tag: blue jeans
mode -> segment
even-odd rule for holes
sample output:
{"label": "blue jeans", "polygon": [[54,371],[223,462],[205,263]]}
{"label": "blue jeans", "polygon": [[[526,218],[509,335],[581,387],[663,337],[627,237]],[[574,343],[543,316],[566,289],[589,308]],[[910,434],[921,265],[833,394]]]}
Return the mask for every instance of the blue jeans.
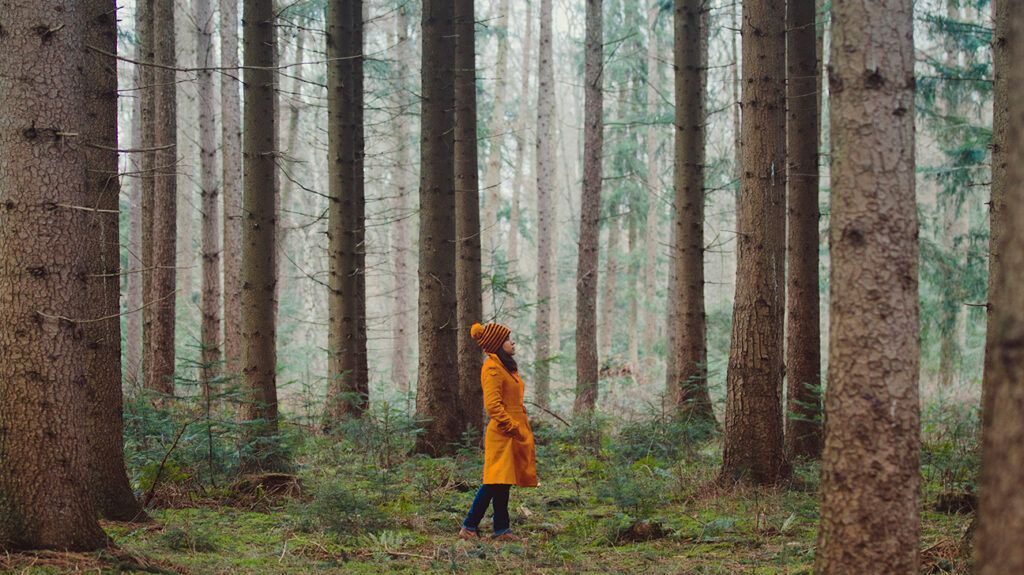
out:
{"label": "blue jeans", "polygon": [[478,490],[468,514],[462,525],[466,529],[473,532],[477,532],[479,523],[483,518],[489,505],[493,502],[493,526],[495,535],[501,535],[511,531],[508,504],[511,485],[505,484],[483,484]]}

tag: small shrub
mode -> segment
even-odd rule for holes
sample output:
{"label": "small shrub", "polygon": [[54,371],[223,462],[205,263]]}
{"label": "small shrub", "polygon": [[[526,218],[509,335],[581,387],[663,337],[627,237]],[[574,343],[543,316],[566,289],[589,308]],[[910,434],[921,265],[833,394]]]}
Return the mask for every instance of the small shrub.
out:
{"label": "small shrub", "polygon": [[623,513],[638,519],[648,519],[657,507],[664,504],[670,490],[669,481],[672,477],[668,471],[639,462],[631,466],[610,466],[606,472],[606,478],[597,485],[597,496],[612,503]]}
{"label": "small shrub", "polygon": [[[379,530],[386,525],[386,518],[377,507],[339,482],[323,482],[315,489],[313,499],[305,508],[306,514],[324,529],[342,535],[355,534]],[[310,527],[306,522],[305,527]]]}
{"label": "small shrub", "polygon": [[204,528],[194,526],[186,528],[174,527],[166,528],[159,537],[160,544],[168,549],[176,551],[189,551],[195,553],[203,553],[215,551],[218,547],[213,534]]}

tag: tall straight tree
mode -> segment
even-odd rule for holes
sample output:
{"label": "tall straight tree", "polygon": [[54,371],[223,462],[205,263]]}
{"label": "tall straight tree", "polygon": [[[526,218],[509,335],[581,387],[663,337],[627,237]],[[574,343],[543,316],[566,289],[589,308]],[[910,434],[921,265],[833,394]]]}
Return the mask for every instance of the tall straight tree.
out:
{"label": "tall straight tree", "polygon": [[154,62],[153,83],[155,87],[154,116],[155,150],[153,172],[153,191],[151,219],[151,290],[147,298],[147,307],[152,307],[152,322],[144,344],[149,350],[147,356],[152,360],[145,368],[146,387],[168,397],[173,397],[175,390],[175,325],[177,250],[177,105],[175,71],[176,60],[175,11],[174,0],[152,0],[152,33]]}
{"label": "tall straight tree", "polygon": [[97,520],[87,481],[78,480],[88,469],[88,447],[82,438],[89,351],[79,318],[87,318],[91,310],[82,278],[91,273],[88,212],[77,208],[91,204],[84,153],[68,136],[89,125],[83,105],[87,10],[77,2],[12,1],[4,4],[4,28],[0,38],[0,99],[6,108],[0,137],[5,169],[0,170],[0,284],[0,345],[5,357],[0,363],[0,512],[0,541],[10,548],[92,550],[106,546],[107,539]]}
{"label": "tall straight tree", "polygon": [[[222,240],[223,294],[224,367],[227,377],[238,378],[242,371],[241,257],[242,253],[242,156],[239,81],[239,73],[220,73],[222,189],[223,236]],[[238,0],[219,0],[221,66],[226,70],[238,69]]]}
{"label": "tall straight tree", "polygon": [[818,94],[819,88],[815,0],[787,0],[787,144],[788,272],[786,345],[787,413],[785,424],[786,454],[791,458],[816,458],[820,456],[822,434],[820,400],[820,352],[818,251],[819,247],[818,168],[819,120]]}
{"label": "tall straight tree", "polygon": [[[490,152],[487,157],[484,181],[484,218],[481,236],[482,240],[482,268],[488,274],[495,274],[494,258],[500,245],[507,261],[509,257],[505,240],[498,227],[498,213],[500,205],[502,150],[508,123],[505,117],[508,91],[510,84],[508,60],[510,0],[498,0],[497,19],[491,25],[497,38],[497,53],[495,67],[496,78],[493,99],[493,107],[488,127],[488,133],[490,137]],[[492,295],[486,302],[490,309],[494,308]]]}
{"label": "tall straight tree", "polygon": [[1019,487],[1024,478],[1024,391],[1022,385],[1022,359],[1019,341],[1024,330],[1023,299],[1019,287],[1024,277],[1024,106],[1019,98],[1008,98],[1024,88],[1024,74],[1019,63],[1024,56],[1024,3],[1019,0],[998,0],[995,4],[994,62],[996,75],[993,132],[992,251],[999,259],[992,259],[989,291],[990,315],[986,344],[982,434],[982,463],[977,534],[975,538],[977,572],[982,575],[1024,572],[1024,554],[1015,535],[1024,525],[1024,498]]}
{"label": "tall straight tree", "polygon": [[449,0],[424,0],[422,7],[422,99],[419,258],[419,358],[416,406],[417,417],[423,422],[424,430],[417,438],[415,451],[432,455],[450,453],[458,442],[463,429],[459,385],[456,338],[467,334],[457,332],[455,253],[456,242],[454,176],[455,41],[454,4]]}
{"label": "tall straight tree", "polygon": [[516,144],[515,179],[509,217],[509,230],[507,250],[508,258],[508,275],[512,278],[517,277],[519,272],[519,226],[521,211],[521,200],[527,188],[525,173],[526,157],[529,149],[527,131],[529,126],[531,62],[533,23],[532,0],[526,0],[524,22],[525,28],[521,64],[521,85],[516,126]]}
{"label": "tall straight tree", "polygon": [[[598,277],[598,241],[599,237],[602,177],[603,133],[603,0],[587,0],[584,69],[584,136],[583,177],[581,197],[579,246],[577,267],[576,338],[577,376],[574,412],[578,414],[593,411],[598,393],[597,302]],[[604,325],[606,331],[611,325]]]}
{"label": "tall straight tree", "polygon": [[456,238],[457,351],[460,388],[459,392],[464,427],[483,432],[483,395],[479,380],[482,361],[479,345],[468,334],[473,323],[482,321],[483,312],[481,271],[481,248],[477,134],[476,78],[474,0],[455,0],[455,85],[454,89],[455,109],[454,171],[455,185]]}
{"label": "tall straight tree", "polygon": [[913,4],[911,0],[869,0],[861,3],[834,3],[829,82],[831,99],[832,195],[830,222],[830,253],[831,257],[829,373],[824,407],[828,417],[822,459],[822,503],[815,573],[918,573],[919,401],[918,227],[915,200],[915,173]]}
{"label": "tall straight tree", "polygon": [[198,78],[200,170],[200,191],[202,202],[202,223],[201,360],[200,376],[203,395],[210,399],[212,382],[220,373],[221,356],[220,352],[221,326],[220,318],[221,278],[220,262],[221,228],[219,214],[219,191],[216,167],[217,144],[213,73],[211,69],[215,66],[213,50],[214,16],[211,0],[195,0],[193,6],[195,13]]}
{"label": "tall straight tree", "polygon": [[284,465],[277,445],[278,423],[278,405],[276,383],[276,329],[274,299],[277,267],[275,198],[277,186],[277,171],[275,161],[277,134],[276,114],[275,13],[272,0],[243,0],[243,25],[244,63],[243,86],[244,102],[243,135],[244,174],[243,178],[242,295],[243,376],[246,395],[243,417],[250,427],[250,450],[244,454],[243,468],[250,471],[281,469]]}
{"label": "tall straight tree", "polygon": [[675,101],[674,239],[670,262],[675,268],[671,276],[677,284],[669,304],[674,308],[674,343],[668,352],[675,356],[667,373],[666,389],[674,392],[678,409],[686,415],[713,422],[714,418],[707,386],[706,333],[704,295],[704,242],[703,238],[704,220],[705,95],[707,60],[707,7],[704,0],[675,0],[674,11]]}
{"label": "tall straight tree", "polygon": [[325,424],[329,427],[344,416],[359,416],[366,407],[368,399],[368,377],[365,320],[365,203],[363,177],[362,77],[363,73],[362,40],[362,0],[332,0],[328,5],[328,113],[330,205],[328,226],[330,267],[329,307],[330,311],[328,351],[330,380]]}
{"label": "tall straight tree", "polygon": [[414,184],[412,178],[414,173],[410,163],[411,132],[408,119],[409,91],[403,71],[413,68],[411,44],[409,37],[408,6],[402,5],[395,10],[395,30],[393,43],[396,47],[396,62],[391,91],[392,104],[395,111],[393,131],[396,154],[394,165],[395,174],[394,209],[396,220],[390,225],[394,271],[392,329],[393,354],[391,379],[399,392],[406,394],[410,389],[410,364],[415,354],[411,353],[413,342],[411,332],[415,319],[412,311],[415,306],[413,273],[411,260],[412,246],[411,190]]}
{"label": "tall straight tree", "polygon": [[117,84],[116,59],[109,55],[117,52],[116,6],[114,0],[90,0],[81,5],[87,21],[85,43],[107,53],[90,50],[85,53],[85,120],[81,130],[85,141],[86,180],[88,196],[88,235],[83,239],[88,255],[89,273],[84,276],[88,305],[86,314],[90,321],[81,324],[87,344],[86,385],[88,417],[83,418],[89,457],[89,489],[98,512],[107,519],[126,521],[149,520],[130,489],[123,456],[123,415],[120,310],[119,203],[120,189],[118,175]]}
{"label": "tall straight tree", "polygon": [[538,63],[538,91],[536,145],[537,213],[537,300],[535,330],[535,402],[545,408],[549,405],[550,387],[550,361],[551,345],[553,254],[554,233],[551,209],[554,202],[556,139],[554,124],[554,112],[555,104],[552,37],[552,0],[541,0]]}
{"label": "tall straight tree", "polygon": [[152,379],[148,373],[153,364],[153,348],[151,344],[156,313],[156,306],[148,305],[153,291],[153,213],[156,155],[155,105],[156,101],[155,67],[151,65],[154,61],[153,22],[153,0],[141,0],[136,6],[137,45],[141,61],[147,63],[138,67],[138,83],[140,107],[140,142],[141,146],[139,174],[140,194],[140,209],[142,213],[140,257],[142,261],[142,278],[143,306],[141,312],[143,320],[142,365],[143,385],[147,390],[154,391]]}
{"label": "tall straight tree", "polygon": [[[658,18],[661,7],[657,4],[652,4],[647,11],[647,25],[648,35],[647,42],[646,115],[650,121],[645,135],[646,165],[647,172],[645,182],[647,197],[644,267],[644,324],[643,345],[647,358],[654,356],[655,342],[658,335],[658,324],[662,314],[655,304],[656,288],[658,284],[657,273],[657,257],[660,250],[660,228],[659,215],[663,210],[660,195],[660,180],[658,155],[659,141],[658,126],[654,119],[657,113],[660,99],[661,71],[661,61],[659,53]],[[648,381],[653,362],[647,359],[643,371],[643,381]]]}
{"label": "tall straight tree", "polygon": [[766,484],[775,483],[789,474],[789,468],[784,455],[782,400],[783,372],[783,330],[785,235],[785,44],[785,0],[752,0],[743,4],[742,31],[742,166],[738,224],[737,282],[734,302],[732,335],[727,376],[727,391],[722,478],[729,481],[739,479]]}

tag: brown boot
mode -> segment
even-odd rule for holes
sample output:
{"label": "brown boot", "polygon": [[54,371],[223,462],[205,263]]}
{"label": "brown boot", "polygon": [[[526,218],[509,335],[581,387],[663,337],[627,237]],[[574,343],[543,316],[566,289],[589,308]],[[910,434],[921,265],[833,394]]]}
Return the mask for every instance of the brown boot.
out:
{"label": "brown boot", "polygon": [[468,540],[472,540],[479,539],[479,534],[464,527],[461,527],[458,536],[461,539]]}

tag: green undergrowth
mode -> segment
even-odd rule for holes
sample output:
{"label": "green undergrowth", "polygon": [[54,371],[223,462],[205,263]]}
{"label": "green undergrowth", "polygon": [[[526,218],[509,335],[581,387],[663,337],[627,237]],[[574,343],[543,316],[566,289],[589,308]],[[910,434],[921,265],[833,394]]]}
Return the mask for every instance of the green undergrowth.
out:
{"label": "green undergrowth", "polygon": [[[410,455],[411,442],[360,436],[360,431],[373,435],[372,425],[346,427],[343,439],[309,438],[294,456],[304,495],[231,505],[214,501],[195,507],[154,510],[155,526],[104,524],[113,541],[124,551],[188,573],[504,573],[783,574],[812,573],[818,516],[818,465],[796,464],[793,482],[780,488],[720,487],[715,481],[720,459],[720,440],[710,431],[664,421],[661,429],[646,423],[611,431],[610,421],[588,421],[571,428],[560,423],[537,426],[539,488],[513,488],[510,508],[515,532],[529,539],[524,543],[494,543],[489,539],[490,517],[483,521],[480,541],[461,541],[455,536],[480,480],[482,458],[477,438],[469,436],[456,456],[434,459]],[[926,446],[922,514],[922,549],[926,573],[952,572],[957,565],[947,557],[969,521],[970,515],[937,513],[932,508],[936,497],[950,482],[943,456],[949,454],[949,437],[943,436],[939,447]]]}

